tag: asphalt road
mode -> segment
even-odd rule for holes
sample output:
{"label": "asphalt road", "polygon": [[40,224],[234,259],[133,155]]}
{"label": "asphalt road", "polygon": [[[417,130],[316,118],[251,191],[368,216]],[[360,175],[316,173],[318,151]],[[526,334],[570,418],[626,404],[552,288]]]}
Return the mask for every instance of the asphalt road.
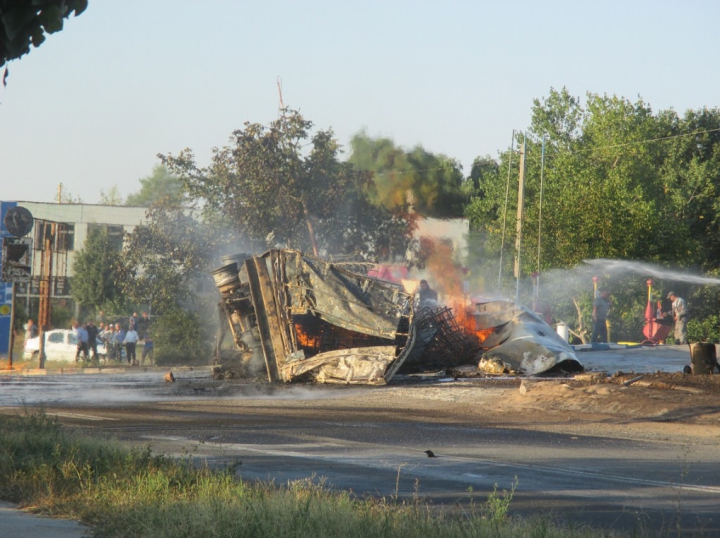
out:
{"label": "asphalt road", "polygon": [[[525,515],[547,510],[563,520],[632,531],[639,526],[676,532],[679,527],[685,535],[696,531],[706,536],[720,534],[720,460],[715,441],[685,443],[675,438],[634,438],[631,424],[624,435],[603,435],[601,423],[595,435],[568,433],[568,422],[561,433],[534,429],[532,424],[514,421],[512,425],[485,422],[477,413],[462,414],[462,408],[446,404],[414,406],[398,397],[393,405],[372,405],[384,389],[313,386],[274,388],[266,385],[208,384],[206,372],[192,372],[173,385],[162,383],[162,374],[46,377],[40,380],[0,379],[0,406],[44,405],[49,414],[56,414],[63,423],[87,433],[152,446],[155,452],[195,457],[215,467],[240,462],[237,473],[244,479],[274,480],[278,484],[314,477],[337,489],[351,490],[358,496],[369,495],[409,499],[418,496],[434,505],[467,506],[472,498],[480,504],[494,488],[509,490],[518,481],[510,512]],[[477,405],[497,405],[501,393],[489,387]],[[404,386],[405,394],[425,390],[426,384]],[[426,449],[432,450],[438,458],[427,458]]]}

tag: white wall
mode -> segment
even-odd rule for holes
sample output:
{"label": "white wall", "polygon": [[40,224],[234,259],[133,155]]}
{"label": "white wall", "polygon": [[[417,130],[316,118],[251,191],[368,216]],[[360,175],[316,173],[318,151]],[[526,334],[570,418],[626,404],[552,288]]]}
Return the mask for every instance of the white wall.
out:
{"label": "white wall", "polygon": [[[18,201],[17,204],[26,208],[31,212],[34,218],[71,224],[75,226],[74,250],[68,253],[67,268],[67,276],[72,276],[72,267],[75,253],[82,249],[88,232],[88,224],[103,224],[119,226],[123,226],[125,232],[131,232],[133,228],[144,221],[147,208],[143,207],[118,206],[83,204],[65,204],[22,201]],[[37,273],[39,260],[35,260],[34,272]]]}

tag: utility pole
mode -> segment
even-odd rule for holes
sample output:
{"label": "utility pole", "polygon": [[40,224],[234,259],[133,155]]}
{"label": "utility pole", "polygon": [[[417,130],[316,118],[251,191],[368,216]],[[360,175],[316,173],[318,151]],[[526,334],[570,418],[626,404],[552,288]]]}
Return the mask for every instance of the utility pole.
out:
{"label": "utility pole", "polygon": [[522,231],[524,216],[524,184],[526,149],[526,138],[523,134],[523,147],[520,155],[519,172],[518,197],[516,224],[516,241],[515,246],[516,250],[516,254],[514,270],[516,279],[516,287],[515,302],[519,303],[519,285],[521,274],[521,253]]}
{"label": "utility pole", "polygon": [[13,350],[15,343],[15,318],[16,312],[15,307],[17,287],[16,282],[12,282],[12,297],[10,317],[10,331],[9,338],[8,361],[8,369],[11,370],[13,369]]}
{"label": "utility pole", "polygon": [[50,326],[50,298],[52,290],[53,249],[55,242],[56,226],[55,222],[43,221],[43,236],[44,244],[41,257],[41,271],[39,309],[38,317],[39,341],[39,369],[45,368],[45,332]]}

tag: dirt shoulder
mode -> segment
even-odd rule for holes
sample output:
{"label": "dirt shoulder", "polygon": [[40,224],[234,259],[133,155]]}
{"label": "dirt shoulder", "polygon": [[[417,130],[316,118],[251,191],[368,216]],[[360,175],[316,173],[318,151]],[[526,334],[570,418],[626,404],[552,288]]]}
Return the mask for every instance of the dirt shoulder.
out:
{"label": "dirt shoulder", "polygon": [[[238,410],[261,406],[264,412],[283,411],[291,400],[293,413],[313,412],[335,416],[339,413],[362,420],[391,421],[398,416],[422,422],[442,422],[450,424],[482,423],[488,426],[634,439],[686,442],[689,437],[698,443],[717,442],[720,438],[720,375],[692,376],[679,373],[626,374],[619,373],[612,376],[592,372],[568,378],[546,378],[536,379],[477,377],[452,380],[417,382],[395,380],[387,387],[348,387],[321,385],[273,385],[236,380],[224,386],[222,404],[213,398],[221,394],[210,386],[203,394],[208,400],[187,405]],[[239,393],[232,389],[232,385],[245,387]],[[182,393],[182,386],[175,386]]]}
{"label": "dirt shoulder", "polygon": [[416,415],[422,421],[443,421],[448,423],[481,422],[493,427],[499,427],[634,439],[673,441],[684,444],[690,438],[699,443],[716,443],[720,437],[720,375],[704,376],[658,373],[643,375],[621,373],[610,377],[600,374],[583,374],[571,379],[477,379],[445,383],[393,385],[375,391],[370,399],[366,396],[345,398],[344,405],[354,404],[370,413],[374,411],[379,415],[389,409]]}

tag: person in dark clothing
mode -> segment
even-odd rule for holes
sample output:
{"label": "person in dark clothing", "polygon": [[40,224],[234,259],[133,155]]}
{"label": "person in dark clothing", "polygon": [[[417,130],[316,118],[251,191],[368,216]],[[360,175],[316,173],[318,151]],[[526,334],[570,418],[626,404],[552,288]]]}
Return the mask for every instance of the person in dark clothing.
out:
{"label": "person in dark clothing", "polygon": [[130,316],[129,320],[128,329],[133,329],[136,331],[138,331],[139,316],[138,316],[137,312],[133,312],[132,316]]}
{"label": "person in dark clothing", "polygon": [[148,331],[145,335],[143,342],[143,347],[141,361],[141,365],[144,365],[146,358],[149,358],[149,363],[152,363],[154,354],[154,343],[151,335]]}
{"label": "person in dark clothing", "polygon": [[86,328],[82,326],[75,322],[72,327],[75,332],[77,344],[77,349],[75,359],[78,363],[81,353],[85,361],[89,359],[88,348],[88,336]]}
{"label": "person in dark clothing", "polygon": [[150,319],[147,312],[143,312],[140,318],[136,321],[135,330],[137,331],[140,338],[143,339],[148,332],[150,324]]}
{"label": "person in dark clothing", "polygon": [[38,336],[38,327],[34,323],[33,319],[28,319],[28,323],[24,326],[25,332],[25,344],[30,339]]}
{"label": "person in dark clothing", "polygon": [[98,360],[97,345],[97,339],[99,331],[93,320],[89,320],[86,326],[86,329],[88,337],[88,347],[92,352],[92,356],[93,360]]}
{"label": "person in dark clothing", "polygon": [[594,343],[598,340],[603,343],[607,342],[607,319],[610,308],[610,295],[607,289],[601,289],[598,297],[594,300],[593,305],[592,317],[593,323],[593,330],[591,338],[591,343]]}
{"label": "person in dark clothing", "polygon": [[419,295],[419,307],[429,306],[433,306],[432,302],[437,304],[438,296],[437,292],[430,287],[428,281],[424,279],[420,280]]}

